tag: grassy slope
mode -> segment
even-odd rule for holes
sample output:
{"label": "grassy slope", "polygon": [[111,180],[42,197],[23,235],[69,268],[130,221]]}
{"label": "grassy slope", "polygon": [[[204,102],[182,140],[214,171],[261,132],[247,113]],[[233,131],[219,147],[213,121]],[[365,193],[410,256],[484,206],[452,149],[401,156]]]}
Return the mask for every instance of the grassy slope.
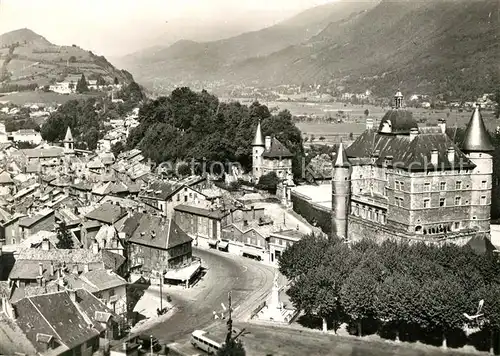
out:
{"label": "grassy slope", "polygon": [[[115,68],[103,57],[97,56],[76,46],[58,46],[52,44],[42,37],[27,29],[9,32],[0,36],[0,46],[4,46],[0,51],[0,61],[8,63],[2,69],[10,73],[10,80],[4,82],[10,84],[28,84],[35,83],[39,85],[45,85],[54,80],[61,80],[69,73],[82,73],[88,76],[102,75],[106,81],[112,82],[115,76],[122,82],[130,82],[133,77]],[[18,46],[9,49],[5,47],[17,42]],[[72,56],[77,61],[67,63]]]}

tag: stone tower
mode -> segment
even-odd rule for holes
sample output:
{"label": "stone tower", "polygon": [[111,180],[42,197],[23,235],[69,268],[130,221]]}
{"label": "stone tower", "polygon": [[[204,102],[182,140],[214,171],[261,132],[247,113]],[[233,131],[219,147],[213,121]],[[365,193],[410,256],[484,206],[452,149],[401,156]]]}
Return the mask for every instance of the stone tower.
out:
{"label": "stone tower", "polygon": [[65,152],[68,152],[73,151],[74,147],[74,142],[72,134],[70,127],[68,127],[67,130],[64,140],[64,148]]}
{"label": "stone tower", "polygon": [[348,218],[350,206],[351,186],[351,166],[344,149],[342,141],[339,146],[333,169],[332,182],[332,236],[337,236],[346,239],[348,238]]}
{"label": "stone tower", "polygon": [[252,172],[254,178],[260,178],[262,174],[263,154],[265,149],[265,145],[262,134],[260,120],[259,122],[256,131],[254,139],[252,143]]}
{"label": "stone tower", "polygon": [[479,232],[489,233],[490,229],[490,219],[493,163],[492,152],[494,149],[480,112],[480,105],[476,105],[471,118],[467,126],[463,140],[461,144],[461,149],[476,166],[473,170],[471,176],[471,191],[470,228],[478,228]]}

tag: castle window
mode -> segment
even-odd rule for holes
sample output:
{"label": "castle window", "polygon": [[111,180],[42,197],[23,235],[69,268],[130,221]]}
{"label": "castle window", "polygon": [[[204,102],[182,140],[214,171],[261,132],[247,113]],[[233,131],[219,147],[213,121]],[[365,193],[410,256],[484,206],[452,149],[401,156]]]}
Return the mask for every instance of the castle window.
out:
{"label": "castle window", "polygon": [[430,187],[431,187],[430,183],[424,183],[424,190],[425,192],[429,192],[430,191]]}
{"label": "castle window", "polygon": [[395,190],[400,190],[400,182],[399,181],[395,181]]}
{"label": "castle window", "polygon": [[486,196],[481,196],[480,199],[480,204],[482,205],[486,205]]}
{"label": "castle window", "polygon": [[402,190],[403,192],[404,188],[404,182],[400,182],[400,190]]}
{"label": "castle window", "polygon": [[461,197],[455,197],[455,205],[457,206],[461,205]]}
{"label": "castle window", "polygon": [[441,191],[447,190],[446,189],[446,182],[440,182],[440,185],[439,186]]}
{"label": "castle window", "polygon": [[454,222],[454,229],[456,230],[460,229],[460,222]]}
{"label": "castle window", "polygon": [[487,181],[482,181],[481,184],[481,188],[483,189],[487,189]]}
{"label": "castle window", "polygon": [[457,190],[461,190],[462,188],[462,182],[460,181],[456,181],[455,189]]}
{"label": "castle window", "polygon": [[415,228],[415,232],[418,233],[422,233],[422,226],[416,226]]}
{"label": "castle window", "polygon": [[439,202],[439,206],[441,207],[445,206],[445,198],[440,198]]}
{"label": "castle window", "polygon": [[429,208],[430,206],[430,199],[424,199],[423,202],[423,207],[425,208]]}

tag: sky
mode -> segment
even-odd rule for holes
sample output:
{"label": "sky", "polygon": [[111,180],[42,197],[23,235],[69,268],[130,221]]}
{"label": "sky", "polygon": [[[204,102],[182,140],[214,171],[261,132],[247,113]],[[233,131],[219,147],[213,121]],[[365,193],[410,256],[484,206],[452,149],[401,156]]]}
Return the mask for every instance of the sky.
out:
{"label": "sky", "polygon": [[0,0],[0,34],[20,28],[28,28],[43,36],[53,43],[60,45],[76,44],[95,53],[110,56],[119,56],[157,45],[167,45],[179,39],[206,40],[218,39],[269,26],[309,8],[337,0]]}

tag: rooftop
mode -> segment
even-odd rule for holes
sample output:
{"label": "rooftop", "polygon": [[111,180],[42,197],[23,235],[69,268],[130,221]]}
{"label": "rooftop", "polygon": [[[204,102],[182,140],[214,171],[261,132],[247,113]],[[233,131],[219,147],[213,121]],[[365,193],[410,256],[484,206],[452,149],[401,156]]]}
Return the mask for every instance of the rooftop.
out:
{"label": "rooftop", "polygon": [[88,219],[95,220],[109,224],[113,224],[125,216],[127,213],[125,209],[119,206],[108,203],[104,203],[92,211],[88,213],[85,217]]}

